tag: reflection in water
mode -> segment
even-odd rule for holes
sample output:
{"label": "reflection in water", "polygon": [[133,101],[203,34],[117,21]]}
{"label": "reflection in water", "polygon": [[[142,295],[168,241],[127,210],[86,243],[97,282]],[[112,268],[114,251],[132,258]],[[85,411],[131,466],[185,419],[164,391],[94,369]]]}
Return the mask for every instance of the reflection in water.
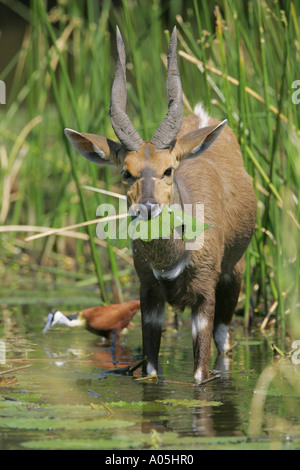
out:
{"label": "reflection in water", "polygon": [[153,408],[149,407],[148,404],[153,402],[165,400],[165,388],[162,382],[153,380],[142,383],[142,400],[144,404],[142,408],[142,416],[143,418],[141,427],[141,431],[146,434],[152,432],[153,429],[158,432],[161,433],[165,432],[169,430],[169,417],[168,410],[167,406],[163,406],[158,410],[153,410]]}
{"label": "reflection in water", "polygon": [[[81,405],[97,407],[106,415],[103,403],[116,419],[127,419],[136,423],[132,436],[138,433],[148,442],[153,434],[178,436],[178,442],[182,439],[212,439],[216,437],[248,437],[249,422],[251,435],[270,435],[290,432],[299,436],[300,428],[300,411],[299,407],[300,387],[300,375],[295,374],[295,369],[300,370],[300,365],[293,365],[290,359],[278,361],[274,360],[270,344],[274,339],[274,335],[264,336],[258,331],[246,338],[243,329],[237,327],[234,332],[235,340],[241,343],[227,356],[218,356],[213,346],[211,356],[211,371],[221,373],[221,378],[201,386],[195,386],[192,381],[193,371],[193,356],[190,325],[182,325],[177,333],[167,328],[163,336],[160,358],[162,374],[158,380],[135,380],[141,377],[141,369],[134,371],[134,377],[117,373],[136,364],[141,358],[141,333],[139,327],[135,327],[119,340],[114,349],[86,331],[59,329],[51,331],[46,337],[41,334],[44,319],[41,318],[38,330],[28,332],[25,340],[22,332],[0,336],[6,348],[6,363],[0,367],[13,367],[30,364],[30,368],[18,373],[19,389],[14,390],[14,397],[38,393],[54,406],[69,405]],[[130,440],[129,430],[118,430],[118,435]],[[117,401],[118,407],[112,407]]]}
{"label": "reflection in water", "polygon": [[95,342],[94,347],[88,352],[84,349],[80,348],[80,349],[69,348],[65,350],[63,355],[53,350],[52,351],[48,345],[44,347],[47,357],[52,358],[55,365],[60,366],[70,362],[71,359],[78,358],[78,360],[88,360],[96,367],[102,369],[113,369],[124,368],[135,365],[136,361],[130,349],[119,344],[117,344],[113,347],[105,344],[99,346],[99,342]]}
{"label": "reflection in water", "polygon": [[[146,433],[154,429],[158,432],[176,431],[183,435],[206,436],[214,436],[231,435],[236,436],[243,435],[241,428],[242,423],[236,403],[236,391],[234,383],[228,376],[228,371],[226,371],[227,378],[223,376],[217,383],[211,383],[204,386],[185,383],[181,386],[179,384],[173,389],[168,386],[168,381],[164,382],[163,379],[157,383],[143,383],[142,387],[143,391],[143,401],[146,403],[142,410],[143,418],[142,431]],[[189,400],[193,400],[193,406],[189,407],[177,407],[173,405],[172,399],[182,398],[182,387],[187,391],[184,395]],[[163,402],[165,406],[160,410],[159,414],[147,406],[148,403],[152,403],[154,401]],[[170,403],[168,407],[168,399],[170,399]]]}
{"label": "reflection in water", "polygon": [[[199,386],[194,393],[194,399],[199,401],[204,400],[207,402],[215,401],[223,403],[221,406],[213,407],[205,407],[194,410],[192,425],[193,432],[200,436],[214,436],[231,435],[242,435],[240,428],[241,423],[235,401],[234,386],[230,379],[216,387],[211,388],[207,387],[202,390]],[[226,394],[226,406],[224,406],[224,397]]]}

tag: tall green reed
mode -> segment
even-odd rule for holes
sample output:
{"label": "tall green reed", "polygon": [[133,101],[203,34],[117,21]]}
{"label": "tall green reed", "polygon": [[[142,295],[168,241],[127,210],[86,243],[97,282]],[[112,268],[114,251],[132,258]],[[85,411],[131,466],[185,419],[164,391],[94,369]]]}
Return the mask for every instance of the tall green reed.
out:
{"label": "tall green reed", "polygon": [[[44,23],[44,38],[46,46],[46,50],[49,51],[47,32],[50,36],[55,50],[58,56],[63,78],[71,103],[73,112],[74,112],[78,128],[81,128],[81,121],[76,98],[68,74],[65,62],[61,53],[56,43],[56,38],[43,3],[38,2],[39,9],[37,13]],[[83,215],[85,219],[89,219],[89,212],[81,187],[74,158],[68,143],[66,144],[67,152],[69,158],[73,177],[80,200]],[[103,275],[101,266],[93,237],[92,229],[88,226],[88,231],[90,239],[90,246],[93,259],[101,290],[101,296],[104,302],[107,301],[107,297],[103,279]],[[64,108],[60,99],[58,86],[56,80],[51,64],[50,56],[48,59],[48,63],[53,89],[55,99],[62,128],[67,127],[66,122],[66,118],[64,112]],[[33,11],[36,4],[33,1]]]}

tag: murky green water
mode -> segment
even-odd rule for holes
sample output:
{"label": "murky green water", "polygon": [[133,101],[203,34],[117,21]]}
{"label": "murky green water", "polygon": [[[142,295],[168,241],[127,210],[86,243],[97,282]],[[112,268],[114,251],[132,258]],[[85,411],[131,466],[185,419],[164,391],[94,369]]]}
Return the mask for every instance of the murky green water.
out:
{"label": "murky green water", "polygon": [[211,369],[221,372],[222,378],[196,388],[192,382],[193,362],[189,316],[183,317],[184,323],[177,332],[171,326],[167,326],[162,340],[161,355],[162,376],[158,381],[141,380],[140,368],[131,376],[119,374],[120,369],[136,363],[141,359],[141,335],[138,315],[133,326],[122,338],[115,353],[97,337],[83,330],[73,330],[62,327],[52,329],[43,337],[42,330],[47,312],[44,307],[28,306],[21,330],[16,325],[6,322],[0,323],[0,338],[2,342],[0,372],[10,371],[0,377],[0,449],[11,449],[215,449],[226,448],[243,449],[270,448],[289,449],[300,448],[300,365],[295,365],[290,358],[274,359],[270,344],[277,341],[272,331],[264,335],[256,328],[247,338],[236,320],[232,341],[240,342],[227,357],[218,358],[214,346],[211,355]]}

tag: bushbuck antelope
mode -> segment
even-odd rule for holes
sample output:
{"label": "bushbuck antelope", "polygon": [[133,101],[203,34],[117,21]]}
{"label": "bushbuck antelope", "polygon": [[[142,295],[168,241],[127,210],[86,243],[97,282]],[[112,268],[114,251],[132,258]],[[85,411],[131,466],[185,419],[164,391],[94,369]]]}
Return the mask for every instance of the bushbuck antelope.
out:
{"label": "bushbuck antelope", "polygon": [[199,104],[194,115],[183,118],[182,89],[177,64],[177,35],[175,27],[170,38],[168,52],[167,90],[168,112],[150,141],[143,141],[126,114],[126,61],[124,43],[117,28],[117,60],[115,76],[112,87],[110,113],[111,123],[120,143],[98,136],[66,129],[65,134],[73,146],[87,159],[101,165],[116,165],[121,167],[131,214],[139,217],[141,204],[146,210],[146,217],[153,219],[159,215],[164,205],[173,204],[192,204],[193,209],[198,204],[204,204],[204,222],[211,227],[204,232],[204,243],[198,245],[195,239],[195,249],[187,249],[187,242],[174,235],[167,239],[160,238],[145,242],[139,239],[133,241],[133,254],[135,267],[140,281],[140,294],[142,322],[143,353],[148,360],[143,371],[149,375],[157,374],[165,302],[182,311],[189,306],[191,314],[194,360],[194,380],[199,383],[208,377],[211,340],[213,336],[219,352],[223,352],[230,346],[230,332],[229,327],[239,296],[243,263],[243,255],[253,235],[256,218],[256,202],[251,180],[245,170],[238,143],[232,130],[226,126],[226,121],[220,122],[210,117]]}

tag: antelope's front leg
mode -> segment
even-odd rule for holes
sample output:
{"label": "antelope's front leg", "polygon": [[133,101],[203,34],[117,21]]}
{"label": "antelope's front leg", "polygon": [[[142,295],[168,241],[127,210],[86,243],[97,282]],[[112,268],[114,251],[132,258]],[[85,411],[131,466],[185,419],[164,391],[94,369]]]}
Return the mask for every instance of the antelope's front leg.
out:
{"label": "antelope's front leg", "polygon": [[156,283],[150,287],[148,287],[141,285],[141,293],[140,297],[141,303],[142,325],[143,351],[143,356],[147,358],[147,363],[143,368],[143,372],[150,376],[158,374],[158,356],[160,347],[161,335],[164,318],[164,309],[165,301],[161,287],[158,283]]}
{"label": "antelope's front leg", "polygon": [[194,355],[194,378],[196,383],[199,383],[208,378],[209,374],[209,364],[211,345],[215,304],[214,300],[205,299],[192,309],[192,331]]}

